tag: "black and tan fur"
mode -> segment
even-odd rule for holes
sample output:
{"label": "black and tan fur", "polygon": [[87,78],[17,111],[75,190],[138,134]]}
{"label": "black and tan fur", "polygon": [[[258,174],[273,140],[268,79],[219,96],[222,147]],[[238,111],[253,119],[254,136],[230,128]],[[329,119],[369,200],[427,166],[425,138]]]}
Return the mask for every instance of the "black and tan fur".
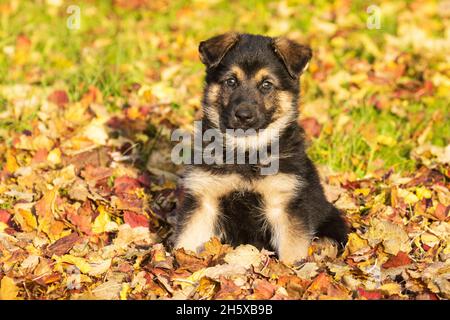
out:
{"label": "black and tan fur", "polygon": [[[282,37],[276,38],[245,34],[227,33],[202,42],[199,47],[201,60],[206,66],[206,83],[203,101],[203,130],[213,128],[224,132],[228,128],[276,129],[279,133],[279,172],[273,175],[261,175],[261,164],[192,165],[187,170],[183,182],[186,195],[178,214],[178,222],[175,234],[175,246],[197,251],[213,236],[218,236],[222,240],[235,246],[246,243],[276,251],[280,259],[290,263],[306,258],[309,245],[313,237],[325,237],[333,239],[343,246],[347,239],[347,228],[338,210],[326,200],[316,169],[305,153],[303,130],[298,124],[299,77],[306,68],[312,55],[310,48]],[[237,144],[248,143],[247,148],[257,148],[255,136],[237,137]],[[269,136],[261,142],[267,143]]]}

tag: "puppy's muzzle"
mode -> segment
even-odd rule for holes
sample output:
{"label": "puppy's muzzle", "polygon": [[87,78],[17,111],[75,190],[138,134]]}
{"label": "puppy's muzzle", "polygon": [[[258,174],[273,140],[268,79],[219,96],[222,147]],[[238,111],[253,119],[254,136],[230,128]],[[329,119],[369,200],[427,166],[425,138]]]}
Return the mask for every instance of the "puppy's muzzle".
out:
{"label": "puppy's muzzle", "polygon": [[232,117],[231,126],[236,129],[239,128],[245,129],[253,127],[257,121],[257,108],[250,104],[244,103],[240,103],[234,110]]}

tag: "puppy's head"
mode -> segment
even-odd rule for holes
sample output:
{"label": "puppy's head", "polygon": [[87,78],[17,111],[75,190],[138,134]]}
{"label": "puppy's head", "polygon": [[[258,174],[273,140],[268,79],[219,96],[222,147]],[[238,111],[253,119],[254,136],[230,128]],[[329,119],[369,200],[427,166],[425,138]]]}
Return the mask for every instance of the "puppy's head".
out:
{"label": "puppy's head", "polygon": [[201,42],[199,48],[201,61],[206,65],[206,84],[203,104],[205,118],[211,126],[220,129],[223,133],[227,129],[263,129],[267,128],[279,130],[292,121],[296,121],[297,113],[297,101],[299,93],[299,77],[306,68],[312,54],[310,48],[283,37],[272,38],[263,36],[233,33],[226,33]]}

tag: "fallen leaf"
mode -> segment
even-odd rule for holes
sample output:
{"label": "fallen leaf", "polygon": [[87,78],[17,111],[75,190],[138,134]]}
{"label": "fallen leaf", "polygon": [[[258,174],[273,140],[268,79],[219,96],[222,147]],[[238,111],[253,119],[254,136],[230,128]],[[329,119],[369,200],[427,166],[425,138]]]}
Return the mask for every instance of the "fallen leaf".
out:
{"label": "fallen leaf", "polygon": [[16,300],[19,292],[19,289],[15,283],[13,279],[6,276],[4,276],[1,281],[0,284],[0,300]]}
{"label": "fallen leaf", "polygon": [[112,221],[108,212],[104,206],[99,206],[97,209],[99,213],[97,217],[94,221],[92,227],[92,231],[97,234],[105,232],[108,232],[113,231],[118,229],[118,225],[114,222]]}
{"label": "fallen leaf", "polygon": [[381,266],[384,268],[394,268],[407,265],[411,263],[412,261],[409,257],[407,253],[400,251],[399,251],[397,255],[390,257],[388,261],[387,261]]}
{"label": "fallen leaf", "polygon": [[63,107],[69,103],[69,98],[65,90],[54,90],[48,97],[48,101],[52,102],[59,106],[59,107]]}
{"label": "fallen leaf", "polygon": [[138,226],[149,228],[149,220],[146,216],[142,214],[138,214],[131,211],[124,211],[124,222],[128,224],[133,228],[136,227],[140,227]]}
{"label": "fallen leaf", "polygon": [[54,255],[60,256],[63,255],[69,251],[75,244],[76,243],[81,240],[81,238],[78,234],[74,232],[69,235],[62,238],[61,238],[51,245],[46,249],[46,255],[50,257]]}
{"label": "fallen leaf", "polygon": [[240,245],[234,250],[228,253],[224,258],[225,261],[230,264],[233,265],[241,266],[245,268],[250,268],[250,266],[258,267],[262,260],[262,256],[258,249],[251,245]]}

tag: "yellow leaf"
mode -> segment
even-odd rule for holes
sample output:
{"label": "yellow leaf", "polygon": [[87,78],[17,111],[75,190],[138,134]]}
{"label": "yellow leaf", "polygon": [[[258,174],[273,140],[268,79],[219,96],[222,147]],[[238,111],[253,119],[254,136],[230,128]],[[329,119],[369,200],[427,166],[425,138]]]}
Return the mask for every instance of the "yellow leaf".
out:
{"label": "yellow leaf", "polygon": [[423,234],[422,234],[420,238],[421,238],[422,243],[423,243],[430,247],[434,247],[435,245],[439,244],[440,240],[439,238],[434,235],[427,232]]}
{"label": "yellow leaf", "polygon": [[78,102],[73,104],[69,105],[64,114],[64,118],[74,125],[80,125],[86,123],[89,117],[89,113],[86,110],[88,106],[84,106],[84,105]]}
{"label": "yellow leaf", "polygon": [[49,162],[55,165],[61,163],[61,152],[59,148],[55,148],[48,154],[47,159]]}
{"label": "yellow leaf", "polygon": [[431,191],[424,187],[420,187],[416,188],[416,194],[420,201],[421,200],[424,198],[427,199],[430,199],[432,195]]}
{"label": "yellow leaf", "polygon": [[112,231],[118,229],[118,225],[114,222],[112,222],[110,217],[104,206],[99,206],[98,208],[99,214],[95,220],[92,227],[93,232],[98,234],[100,233]]}
{"label": "yellow leaf", "polygon": [[134,120],[138,119],[141,115],[140,111],[138,106],[131,106],[127,111],[127,116],[132,120]]}
{"label": "yellow leaf", "polygon": [[16,285],[13,279],[10,278],[6,276],[4,277],[3,277],[0,283],[0,300],[16,300],[18,295],[19,289]]}
{"label": "yellow leaf", "polygon": [[365,234],[365,238],[369,241],[369,245],[372,247],[380,242],[382,242],[385,252],[393,255],[397,255],[399,251],[408,252],[412,249],[411,248],[409,237],[406,231],[400,226],[391,222],[377,219],[373,219],[370,223],[369,231]]}
{"label": "yellow leaf", "polygon": [[87,126],[83,128],[82,136],[89,139],[89,140],[98,145],[105,145],[107,140],[109,137],[106,128],[102,119],[93,119]]}
{"label": "yellow leaf", "polygon": [[41,135],[36,136],[32,141],[32,149],[34,150],[45,149],[49,151],[50,150],[51,150],[54,144],[54,143],[51,139],[46,136],[41,134]]}
{"label": "yellow leaf", "polygon": [[166,255],[164,250],[156,250],[154,254],[154,258],[153,256],[155,262],[159,262],[167,260],[166,259]]}
{"label": "yellow leaf", "polygon": [[9,227],[5,224],[6,223],[0,222],[0,223],[0,232],[2,232],[7,228]]}
{"label": "yellow leaf", "polygon": [[9,150],[6,153],[6,168],[10,173],[14,173],[19,167],[19,166],[17,163],[16,159]]}
{"label": "yellow leaf", "polygon": [[364,248],[367,248],[368,246],[368,241],[360,237],[355,233],[350,233],[348,239],[347,247],[350,253],[352,254]]}
{"label": "yellow leaf", "polygon": [[211,279],[206,277],[204,277],[200,279],[199,284],[196,291],[200,296],[203,299],[207,299],[211,298],[215,291],[217,283]]}
{"label": "yellow leaf", "polygon": [[354,190],[354,194],[356,195],[360,195],[367,196],[370,192],[370,188],[358,188]]}
{"label": "yellow leaf", "polygon": [[73,255],[65,255],[61,257],[55,256],[51,257],[58,262],[56,263],[66,263],[75,265],[82,273],[87,273],[90,271],[91,267],[89,263],[84,258],[72,256]]}
{"label": "yellow leaf", "polygon": [[129,283],[123,283],[122,288],[120,292],[120,299],[123,300],[127,300],[127,295],[130,288],[130,287]]}
{"label": "yellow leaf", "polygon": [[30,211],[19,208],[14,216],[14,220],[20,225],[23,231],[28,232],[35,230],[37,227],[37,223],[36,218]]}
{"label": "yellow leaf", "polygon": [[385,283],[387,284],[383,284],[379,289],[383,292],[384,292],[388,295],[401,295],[401,293],[402,289],[400,284],[396,283]]}
{"label": "yellow leaf", "polygon": [[389,136],[382,135],[378,135],[376,138],[376,142],[379,144],[391,147],[396,145],[397,143],[397,141],[391,137]]}
{"label": "yellow leaf", "polygon": [[398,188],[398,192],[397,190],[399,196],[404,199],[405,203],[410,205],[414,204],[419,201],[419,198],[413,193],[407,190]]}

